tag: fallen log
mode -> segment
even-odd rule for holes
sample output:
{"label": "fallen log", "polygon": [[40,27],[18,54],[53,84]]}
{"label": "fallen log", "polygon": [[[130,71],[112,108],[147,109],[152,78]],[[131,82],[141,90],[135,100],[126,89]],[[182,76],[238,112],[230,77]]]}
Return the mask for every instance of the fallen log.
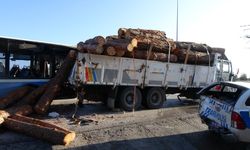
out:
{"label": "fallen log", "polygon": [[36,119],[19,115],[13,115],[6,118],[4,120],[3,125],[7,128],[11,130],[25,134],[30,136],[35,137],[39,139],[45,140],[55,144],[60,144],[67,145],[75,139],[75,132],[59,127],[50,123],[46,122]]}
{"label": "fallen log", "polygon": [[81,42],[80,41],[77,45],[77,50],[80,52],[85,53],[98,54],[102,54],[104,50],[103,47],[103,45],[92,44],[88,44]]}
{"label": "fallen log", "polygon": [[0,98],[0,109],[3,109],[19,100],[23,97],[29,92],[34,89],[32,88],[34,87],[27,86],[23,86],[25,87],[21,87],[9,93],[8,94],[6,97]]}
{"label": "fallen log", "polygon": [[48,86],[44,93],[41,97],[36,104],[34,108],[37,114],[42,114],[46,113],[52,101],[60,91],[62,86],[63,86],[64,82],[67,78],[73,66],[76,59],[76,51],[71,50],[68,54],[61,67],[54,78],[53,79],[49,81]]}
{"label": "fallen log", "polygon": [[8,118],[10,116],[15,114],[24,115],[28,115],[32,113],[33,111],[32,107],[29,105],[23,105],[21,106],[16,106],[9,108],[5,110],[0,110],[0,125],[4,122],[4,118]]}
{"label": "fallen log", "polygon": [[21,100],[14,104],[14,106],[29,105],[34,105],[37,101],[43,94],[45,91],[47,87],[47,84],[46,84],[44,85],[43,85],[35,89],[27,95],[22,98]]}
{"label": "fallen log", "polygon": [[0,110],[0,118],[6,118],[10,116],[11,115],[17,114],[22,115],[28,115],[32,113],[33,111],[31,106],[29,105],[20,105],[22,106],[17,106],[11,107],[5,110]]}

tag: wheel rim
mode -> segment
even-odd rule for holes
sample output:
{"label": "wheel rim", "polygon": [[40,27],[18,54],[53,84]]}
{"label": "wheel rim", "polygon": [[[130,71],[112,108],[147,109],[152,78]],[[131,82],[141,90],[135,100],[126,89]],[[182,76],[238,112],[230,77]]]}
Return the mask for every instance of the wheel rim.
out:
{"label": "wheel rim", "polygon": [[150,98],[151,103],[155,105],[159,104],[161,101],[161,94],[158,92],[153,92]]}
{"label": "wheel rim", "polygon": [[125,100],[126,100],[126,102],[129,106],[133,105],[134,98],[134,94],[132,93],[128,93]]}

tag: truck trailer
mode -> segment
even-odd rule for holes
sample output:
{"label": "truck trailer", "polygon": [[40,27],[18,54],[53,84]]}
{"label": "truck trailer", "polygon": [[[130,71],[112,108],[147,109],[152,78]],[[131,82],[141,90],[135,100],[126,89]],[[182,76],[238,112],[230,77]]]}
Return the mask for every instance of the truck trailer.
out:
{"label": "truck trailer", "polygon": [[166,94],[174,94],[179,93],[179,96],[183,96],[194,99],[198,91],[204,87],[216,81],[230,81],[233,75],[232,72],[232,66],[231,62],[219,53],[214,53],[213,57],[208,58],[212,60],[208,65],[196,64],[187,64],[187,59],[182,63],[174,63],[169,61],[165,62],[144,59],[110,56],[86,53],[78,53],[77,60],[72,70],[69,80],[70,84],[71,84],[78,88],[79,94],[82,99],[102,100],[111,108],[119,107],[129,111],[138,109],[143,105],[151,109],[161,108],[166,98]]}

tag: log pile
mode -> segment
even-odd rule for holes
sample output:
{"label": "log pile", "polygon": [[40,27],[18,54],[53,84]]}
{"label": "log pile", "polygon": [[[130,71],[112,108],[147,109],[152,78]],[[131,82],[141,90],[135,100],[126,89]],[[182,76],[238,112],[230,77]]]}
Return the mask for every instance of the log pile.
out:
{"label": "log pile", "polygon": [[[0,99],[0,124],[9,129],[31,136],[44,140],[46,140],[54,144],[60,144],[67,145],[74,140],[75,136],[75,132],[65,129],[47,122],[32,118],[26,116],[32,113],[42,114],[46,113],[52,101],[61,89],[69,74],[75,62],[76,56],[76,51],[70,51],[59,70],[54,78],[49,81],[48,83],[37,88],[30,87],[28,86],[22,87],[9,93],[6,97]],[[94,43],[100,40],[97,38],[93,40],[88,42]]]}
{"label": "log pile", "polygon": [[226,49],[220,48],[214,48],[204,44],[199,44],[191,42],[176,42],[169,38],[167,38],[165,32],[157,30],[134,29],[128,28],[120,28],[118,31],[118,35],[113,35],[105,37],[97,36],[84,42],[80,42],[76,45],[79,52],[95,54],[114,56],[121,57],[127,57],[132,58],[153,60],[157,61],[168,62],[168,61],[175,63],[182,63],[204,65],[208,65],[213,63],[214,55],[216,53],[220,53],[223,57]]}
{"label": "log pile", "polygon": [[[87,40],[84,42],[80,42],[76,45],[79,52],[95,54],[99,54],[111,56],[123,57],[127,57],[141,59],[146,59],[160,61],[169,61],[167,56],[169,49],[172,53],[175,48],[175,44],[174,41],[166,37],[165,32],[156,30],[133,29],[120,28],[118,31],[118,35],[114,35],[108,36],[104,39],[103,37],[101,43],[96,41],[96,37],[92,39]],[[172,62],[177,62],[177,57],[171,53],[170,60]],[[152,49],[149,51],[151,45],[152,45]],[[97,36],[99,38],[102,36]]]}

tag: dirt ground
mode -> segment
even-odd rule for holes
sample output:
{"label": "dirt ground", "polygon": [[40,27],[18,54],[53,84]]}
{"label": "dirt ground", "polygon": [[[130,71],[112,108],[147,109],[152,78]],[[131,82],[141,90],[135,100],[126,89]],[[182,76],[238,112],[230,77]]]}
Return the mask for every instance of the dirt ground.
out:
{"label": "dirt ground", "polygon": [[197,114],[198,104],[190,100],[178,101],[175,96],[169,96],[167,101],[162,109],[152,110],[143,109],[135,112],[125,112],[120,110],[112,111],[106,108],[103,104],[99,103],[87,102],[83,108],[78,108],[76,115],[79,119],[75,120],[71,118],[75,111],[75,105],[57,106],[53,106],[50,110],[50,112],[56,112],[61,115],[57,118],[53,118],[41,116],[35,116],[37,117],[69,129],[75,131],[77,135],[75,140],[68,146],[54,145],[47,142],[36,139],[20,134],[9,131],[2,128],[0,130],[0,149],[65,149],[94,149],[98,150],[135,149],[155,149],[159,150],[163,149],[176,150],[228,150],[236,150],[245,149],[246,144],[240,143],[231,143],[222,139],[218,136],[212,134],[207,131],[207,127],[201,123],[200,119]]}

